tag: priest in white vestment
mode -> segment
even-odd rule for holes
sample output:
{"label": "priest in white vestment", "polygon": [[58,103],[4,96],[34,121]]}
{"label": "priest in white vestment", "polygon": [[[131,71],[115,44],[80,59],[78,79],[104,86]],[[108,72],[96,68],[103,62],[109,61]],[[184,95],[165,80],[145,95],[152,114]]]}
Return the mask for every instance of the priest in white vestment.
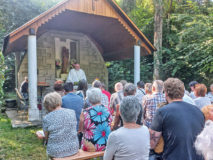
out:
{"label": "priest in white vestment", "polygon": [[68,75],[67,80],[66,82],[69,83],[67,82],[72,82],[74,85],[74,83],[78,83],[79,81],[83,79],[86,80],[87,80],[86,77],[85,73],[81,68],[80,70],[80,66],[81,65],[77,64],[72,65],[74,66],[74,69],[71,69]]}

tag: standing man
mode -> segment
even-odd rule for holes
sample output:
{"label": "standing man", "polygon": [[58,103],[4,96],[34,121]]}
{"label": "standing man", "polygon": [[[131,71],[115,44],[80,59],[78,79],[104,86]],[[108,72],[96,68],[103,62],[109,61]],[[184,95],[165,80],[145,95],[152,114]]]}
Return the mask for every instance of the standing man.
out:
{"label": "standing man", "polygon": [[28,77],[25,77],[24,80],[21,85],[20,89],[21,95],[22,93],[23,98],[27,100],[28,98]]}
{"label": "standing man", "polygon": [[81,79],[87,80],[86,77],[85,72],[81,69],[79,64],[77,63],[72,65],[74,66],[74,69],[71,69],[68,75],[66,83],[67,81],[67,83],[71,82],[75,85],[77,83],[81,80],[83,80]]}
{"label": "standing man", "polygon": [[162,158],[168,160],[202,160],[202,157],[198,156],[195,150],[194,146],[194,142],[198,134],[202,131],[204,124],[204,117],[201,111],[195,106],[188,103],[182,101],[184,94],[184,86],[183,82],[176,78],[170,78],[165,81],[164,86],[165,95],[167,100],[169,104],[157,110],[154,119],[150,128],[150,140],[151,148],[154,149],[158,142],[162,134],[164,141],[164,149],[163,153]]}
{"label": "standing man", "polygon": [[152,88],[152,95],[146,99],[145,98],[143,103],[144,111],[144,126],[145,124],[148,128],[150,127],[155,114],[159,104],[164,103],[166,102],[165,95],[163,93],[163,87],[164,89],[163,81],[159,80],[155,80],[153,83]]}
{"label": "standing man", "polygon": [[73,84],[71,83],[65,83],[64,86],[65,93],[66,95],[62,97],[62,108],[66,108],[74,110],[76,115],[77,123],[77,132],[78,130],[79,123],[80,117],[80,116],[84,103],[83,98],[79,96],[74,93],[73,92]]}
{"label": "standing man", "polygon": [[114,91],[115,89],[115,93],[112,94],[110,100],[110,108],[113,113],[116,111],[116,106],[118,103],[119,105],[122,99],[124,97],[120,95],[122,94],[118,94],[123,91],[123,87],[122,83],[118,82],[115,84]]}
{"label": "standing man", "polygon": [[138,99],[140,104],[142,105],[142,99],[145,94],[146,94],[144,88],[144,82],[143,81],[139,81],[137,84],[137,88],[136,95],[135,95],[137,99]]}
{"label": "standing man", "polygon": [[199,83],[196,81],[192,81],[189,83],[189,87],[191,88],[191,91],[189,95],[192,99],[195,99],[196,97],[194,93],[196,83],[197,84]]}

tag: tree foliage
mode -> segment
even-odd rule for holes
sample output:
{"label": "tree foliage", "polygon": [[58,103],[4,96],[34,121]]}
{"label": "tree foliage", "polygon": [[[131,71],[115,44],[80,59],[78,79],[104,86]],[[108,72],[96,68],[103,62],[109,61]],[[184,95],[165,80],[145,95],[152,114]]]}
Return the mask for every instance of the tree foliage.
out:
{"label": "tree foliage", "polygon": [[209,84],[212,82],[213,72],[213,29],[213,17],[205,15],[194,15],[194,16],[187,14],[174,14],[170,17],[169,21],[170,27],[169,25],[170,33],[165,35],[166,40],[164,43],[169,47],[164,49],[164,71],[165,75],[174,77],[178,77],[187,83],[192,80],[196,80],[204,83]]}
{"label": "tree foliage", "polygon": [[[163,17],[164,21],[163,26],[163,33],[162,56],[163,63],[161,67],[162,79],[164,80],[170,77],[176,77],[182,79],[186,85],[192,80],[196,80],[200,82],[208,85],[213,82],[213,46],[213,36],[212,32],[213,24],[213,2],[208,0],[164,0],[164,13]],[[153,1],[147,0],[136,0],[136,7],[128,14],[130,17],[143,32],[147,36],[149,40],[153,43],[153,28],[154,24],[153,22],[154,12]],[[153,57],[145,57],[151,60],[147,62],[142,62],[141,66],[141,70],[147,66],[149,66],[149,72],[144,74],[141,73],[141,79],[147,81],[152,81],[152,77],[150,75],[150,71],[153,75]],[[110,67],[109,77],[113,77],[115,81],[119,81],[121,79],[115,78],[118,73],[124,77],[127,72],[125,66],[126,61],[122,62],[118,62],[120,63],[120,70],[124,70],[125,72],[116,73],[110,71],[115,71],[119,66],[114,69],[113,62]],[[133,73],[133,60],[131,60],[129,66],[131,66],[131,73]]]}
{"label": "tree foliage", "polygon": [[[0,48],[2,48],[4,36],[22,25],[31,19],[37,16],[61,0],[9,0],[1,0],[0,3]],[[11,91],[15,88],[15,59],[13,54],[8,55],[10,56],[5,57],[5,63],[6,67],[5,74],[5,80],[4,89],[6,92]]]}

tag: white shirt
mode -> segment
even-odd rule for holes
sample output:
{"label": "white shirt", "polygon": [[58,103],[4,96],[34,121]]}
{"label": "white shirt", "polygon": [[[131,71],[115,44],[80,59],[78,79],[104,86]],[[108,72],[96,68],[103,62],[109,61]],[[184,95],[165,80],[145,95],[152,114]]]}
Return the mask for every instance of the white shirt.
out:
{"label": "white shirt", "polygon": [[78,82],[83,79],[86,80],[87,80],[86,77],[85,72],[81,69],[77,70],[75,69],[71,69],[68,75],[66,83],[67,82],[68,83],[69,82],[73,82],[71,83]]}
{"label": "white shirt", "polygon": [[183,101],[193,105],[195,105],[195,103],[193,99],[186,94],[184,94]]}

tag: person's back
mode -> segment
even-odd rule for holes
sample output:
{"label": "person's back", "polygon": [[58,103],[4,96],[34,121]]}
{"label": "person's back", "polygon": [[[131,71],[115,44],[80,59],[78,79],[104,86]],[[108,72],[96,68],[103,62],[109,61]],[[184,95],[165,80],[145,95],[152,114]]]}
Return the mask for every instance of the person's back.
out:
{"label": "person's back", "polygon": [[73,93],[68,93],[68,94],[62,97],[62,108],[65,108],[74,110],[76,115],[77,123],[77,129],[78,131],[79,119],[80,121],[80,116],[84,103],[83,98]]}
{"label": "person's back", "polygon": [[195,104],[192,98],[186,94],[184,94],[183,101],[193,105],[195,105]]}
{"label": "person's back", "polygon": [[146,99],[145,100],[143,104],[144,110],[144,123],[148,128],[150,127],[155,114],[157,109],[157,106],[161,103],[162,103],[166,102],[165,95],[162,93],[154,93]]}
{"label": "person's back", "polygon": [[28,77],[25,77],[25,79],[22,83],[20,87],[20,91],[23,97],[23,98],[27,100],[28,98]]}
{"label": "person's back", "polygon": [[161,131],[163,136],[164,142],[165,143],[163,155],[163,159],[170,160],[198,160],[202,159],[201,157],[197,155],[193,145],[197,135],[202,131],[204,123],[204,117],[201,111],[196,107],[195,106],[185,102],[181,101],[176,101],[178,102],[173,102],[161,108],[157,111],[155,119],[152,124],[151,129],[157,131]]}
{"label": "person's back", "polygon": [[205,96],[207,97],[198,97],[194,99],[195,104],[198,108],[202,109],[203,107],[211,104],[211,102],[209,98],[210,97]]}
{"label": "person's back", "polygon": [[79,145],[78,142],[76,128],[76,124],[77,124],[74,111],[73,110],[65,109],[60,109],[49,113],[44,117],[43,122],[43,130],[49,134],[48,136],[47,151],[48,155],[52,157],[64,157],[72,155],[78,152]]}
{"label": "person's back", "polygon": [[136,92],[136,95],[135,95],[138,99],[140,104],[142,104],[142,100],[145,95],[145,90],[142,88],[138,88]]}
{"label": "person's back", "polygon": [[[148,160],[149,154],[149,150],[150,142],[149,137],[150,137],[148,129],[146,126],[141,126],[140,128],[132,129],[130,129],[122,127],[115,131],[110,134],[110,141],[108,142],[109,146],[107,146],[109,149],[110,151],[110,147],[116,148],[115,149],[116,151],[114,155],[114,160],[126,160],[135,159]],[[107,157],[104,157],[105,160],[107,160]]]}

